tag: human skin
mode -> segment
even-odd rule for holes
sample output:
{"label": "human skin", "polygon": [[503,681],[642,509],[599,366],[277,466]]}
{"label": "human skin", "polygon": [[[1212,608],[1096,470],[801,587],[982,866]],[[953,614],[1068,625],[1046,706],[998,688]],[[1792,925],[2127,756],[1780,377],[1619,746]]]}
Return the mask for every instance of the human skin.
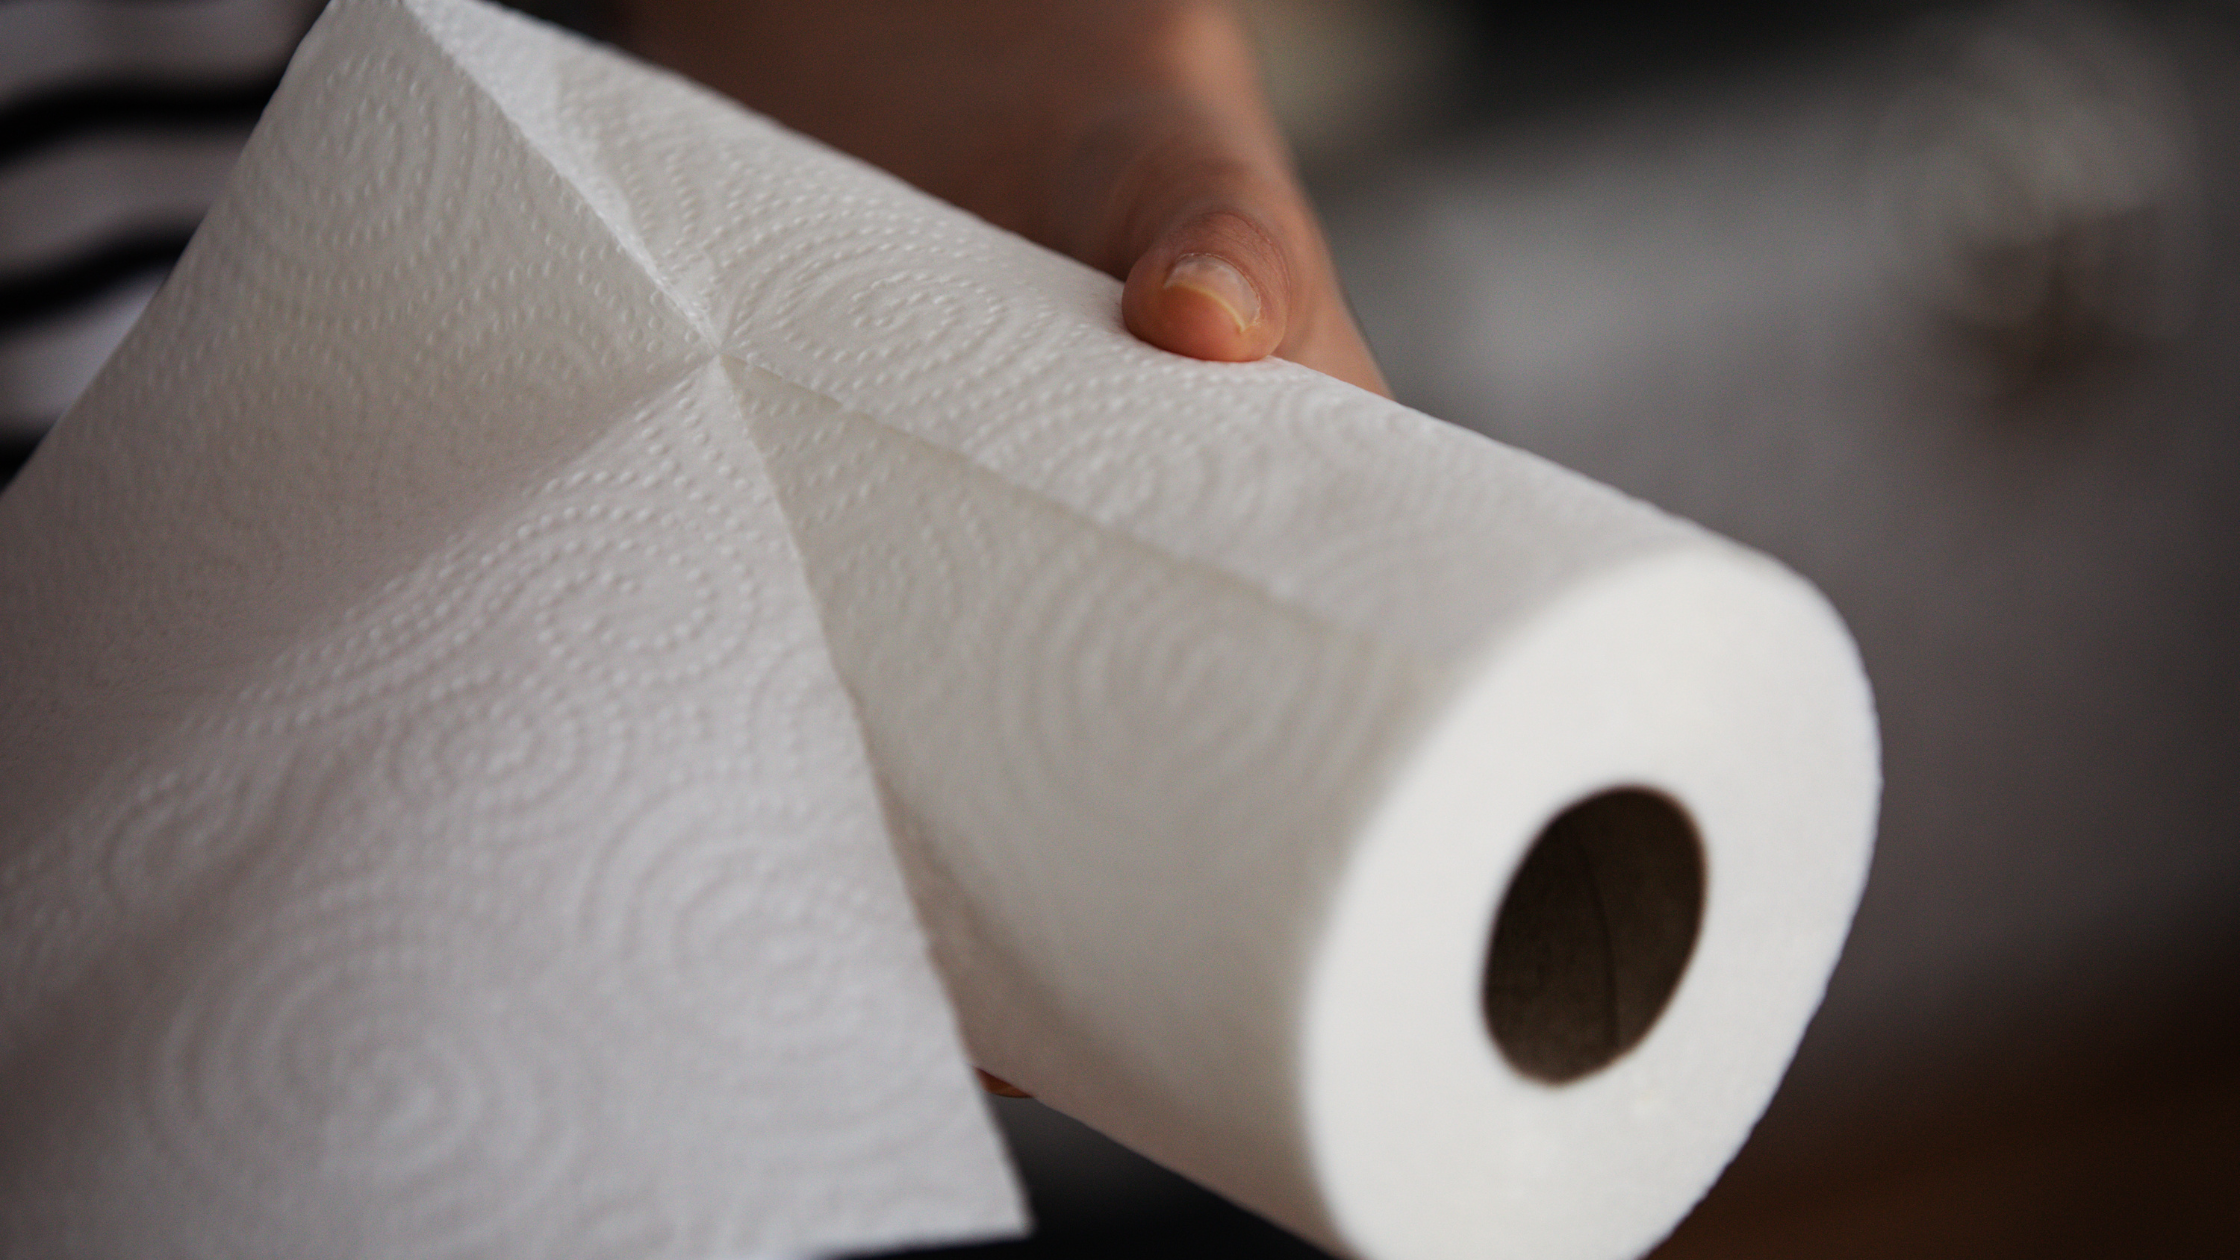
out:
{"label": "human skin", "polygon": [[1131,332],[1156,346],[1204,360],[1246,361],[1274,354],[1377,392],[1389,392],[1346,307],[1326,245],[1264,98],[1252,47],[1239,16],[1226,0],[619,0],[620,40],[629,47],[995,223],[1126,280],[1121,311]]}

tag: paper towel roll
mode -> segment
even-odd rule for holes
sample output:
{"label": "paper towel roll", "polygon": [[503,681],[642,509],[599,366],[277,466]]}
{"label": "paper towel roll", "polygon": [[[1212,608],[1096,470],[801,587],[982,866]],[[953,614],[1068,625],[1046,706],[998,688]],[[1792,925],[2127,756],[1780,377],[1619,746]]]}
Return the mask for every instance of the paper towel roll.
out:
{"label": "paper towel roll", "polygon": [[[1835,958],[1862,881],[1875,793],[1873,732],[1860,675],[1840,626],[1808,588],[1773,566],[1537,462],[1351,393],[1318,415],[1274,371],[1199,399],[1179,385],[1140,414],[1134,442],[1207,450],[1239,480],[1145,494],[1197,517],[1166,545],[1097,522],[1043,481],[958,469],[956,455],[763,374],[739,382],[866,730],[914,885],[978,1061],[1076,1116],[1340,1252],[1376,1257],[1625,1256],[1647,1249],[1708,1186],[1768,1099]],[[1218,454],[1233,439],[1254,452],[1231,463]]]}
{"label": "paper towel roll", "polygon": [[[318,1212],[269,1193],[255,1209],[280,1251],[349,1227],[361,1254],[686,1253],[720,1244],[851,1245],[1000,1225],[1010,1204],[950,1104],[906,1111],[888,1158],[866,1158],[878,1126],[794,1111],[780,1133],[727,1146],[775,1169],[831,1123],[852,1136],[790,1182],[856,1187],[803,1210],[780,1192],[734,1199],[694,1154],[738,1100],[799,1093],[801,1055],[768,1048],[770,1020],[805,1019],[836,1062],[937,1096],[950,1035],[922,1001],[856,821],[873,783],[967,1042],[981,1064],[1333,1249],[1365,1257],[1615,1257],[1646,1248],[1712,1180],[1767,1099],[1832,967],[1865,871],[1877,783],[1869,696],[1843,628],[1808,586],[1767,561],[1545,463],[1294,366],[1189,363],[1135,342],[1118,325],[1117,285],[673,79],[469,0],[342,0],[305,45],[231,189],[142,328],[0,506],[0,581],[31,649],[7,678],[15,757],[9,817],[36,822],[8,879],[18,907],[66,906],[9,939],[8,1045],[80,1046],[125,1001],[154,1042],[206,1026],[214,993],[249,1046],[263,1043],[255,994],[370,965],[377,983],[337,985],[309,1035],[326,1082],[362,1082],[339,1052],[372,1044],[354,998],[404,992],[440,1047],[477,1012],[507,1014],[478,1045],[537,1046],[524,1130],[626,1131],[632,1141],[538,1170],[563,1227],[441,1202],[442,1248],[356,1217],[423,1182],[311,1175]],[[66,1160],[34,1174],[12,1138],[1,1217],[20,1239],[75,1237],[106,1210],[149,1239],[154,1208],[200,1185],[117,1097],[177,1097],[137,1051],[86,1066],[56,1052],[41,1079],[107,1118],[90,1131],[33,1126]],[[611,902],[613,847],[651,818],[686,840],[621,846],[658,871],[679,851],[741,905],[721,936],[753,974],[666,976],[629,930],[542,962],[574,917],[515,919],[548,893]],[[214,838],[157,849],[206,915],[153,967],[118,945],[182,903],[134,873],[127,798]],[[334,1135],[315,1106],[294,1094],[211,1140],[271,1165],[275,1134],[353,1160],[386,1150],[379,1122]],[[745,1003],[733,1074],[634,1057],[726,1001]],[[647,1188],[636,1249],[585,1230],[582,1186]],[[511,1019],[587,976],[597,996],[657,978],[679,1001]],[[851,950],[813,913],[766,921],[808,888],[865,891]],[[670,940],[707,900],[688,877],[621,920]],[[425,931],[486,966],[395,968],[397,937]],[[879,1181],[915,1188],[914,1215],[873,1207]],[[528,1138],[463,1163],[496,1178]],[[225,1251],[226,1222],[202,1214],[195,1248]],[[652,1079],[623,1116],[597,1090]],[[198,1081],[230,1090],[226,1061],[205,1055]]]}

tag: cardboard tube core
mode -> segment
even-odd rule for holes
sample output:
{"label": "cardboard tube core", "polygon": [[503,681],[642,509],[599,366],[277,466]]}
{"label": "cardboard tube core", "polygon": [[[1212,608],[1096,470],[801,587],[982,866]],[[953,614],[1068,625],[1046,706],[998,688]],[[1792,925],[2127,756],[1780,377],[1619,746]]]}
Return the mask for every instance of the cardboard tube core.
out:
{"label": "cardboard tube core", "polygon": [[1640,1041],[1656,1022],[1686,969],[1700,926],[1706,876],[1703,849],[1692,822],[1678,804],[1658,792],[1630,787],[1600,793],[1570,806],[1544,827],[1513,877],[1497,915],[1484,973],[1483,1002],[1488,1029],[1504,1057],[1522,1074],[1550,1083],[1570,1082],[1605,1067]]}

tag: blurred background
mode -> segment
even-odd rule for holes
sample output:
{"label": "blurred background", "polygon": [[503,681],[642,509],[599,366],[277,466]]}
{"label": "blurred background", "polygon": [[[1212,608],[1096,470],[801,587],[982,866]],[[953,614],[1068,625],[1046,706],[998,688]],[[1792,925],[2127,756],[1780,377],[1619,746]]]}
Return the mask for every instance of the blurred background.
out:
{"label": "blurred background", "polygon": [[[1426,0],[1253,0],[1270,80],[1364,325],[1402,402],[1577,468],[1782,558],[1827,590],[1860,639],[1885,724],[1887,792],[1876,867],[1847,953],[1783,1091],[1738,1161],[1661,1257],[2240,1257],[2240,301],[2240,5],[2216,3],[1533,5]],[[139,26],[125,43],[91,41],[60,0],[0,0],[0,477],[13,470],[122,335],[215,191],[311,8],[300,0],[122,0]],[[1043,1226],[1036,1238],[953,1255],[1314,1256],[1314,1250],[1029,1101],[996,1101]],[[172,28],[188,20],[238,24],[231,52],[198,60]]]}

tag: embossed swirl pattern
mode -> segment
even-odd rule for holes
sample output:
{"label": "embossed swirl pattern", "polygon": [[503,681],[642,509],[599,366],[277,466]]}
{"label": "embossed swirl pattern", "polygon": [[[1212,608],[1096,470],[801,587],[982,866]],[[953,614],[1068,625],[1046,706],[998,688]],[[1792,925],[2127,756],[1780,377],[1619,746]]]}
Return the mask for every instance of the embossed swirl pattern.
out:
{"label": "embossed swirl pattern", "polygon": [[[672,86],[658,108],[626,123],[587,111],[572,142],[602,156],[620,217],[643,232],[656,266],[712,318],[728,353],[945,449],[1102,523],[1231,573],[1306,611],[1441,658],[1466,651],[1492,624],[1539,599],[1555,575],[1660,542],[1665,527],[1648,512],[1629,519],[1609,514],[1610,493],[1549,465],[1283,363],[1240,368],[1189,362],[1136,343],[1118,327],[1114,281],[980,223],[855,162],[735,115],[684,86]],[[1519,533],[1520,521],[1586,513],[1612,522],[1601,531]]]}
{"label": "embossed swirl pattern", "polygon": [[[670,83],[483,9],[353,0],[329,16],[176,284],[220,295],[144,334],[178,370],[124,401],[181,433],[211,479],[211,590],[255,593],[268,577],[350,591],[252,647],[259,669],[122,768],[82,819],[104,847],[25,866],[7,902],[76,906],[41,923],[39,1002],[100,970],[106,926],[145,919],[206,953],[139,957],[125,1080],[79,1080],[90,1096],[131,1098],[144,1202],[205,1224],[237,1214],[284,1255],[310,1237],[383,1240],[432,1256],[651,1246],[656,1254],[869,1244],[1001,1220],[999,1159],[972,1104],[884,842],[855,723],[827,650],[869,694],[862,721],[890,778],[982,875],[1079,863],[1068,879],[980,879],[1018,957],[1055,991],[1172,982],[1178,958],[1281,953],[1174,899],[1255,894],[1310,875],[1428,658],[1466,651],[1546,574],[1656,533],[1643,519],[1548,559],[1513,524],[1602,504],[1601,491],[1294,368],[1192,365],[1133,343],[1116,323],[1113,283]],[[285,532],[254,525],[266,504],[234,487],[281,474],[330,497]],[[1167,933],[1129,958],[1085,956],[1067,941]],[[1153,887],[1144,922],[1120,923],[1108,886]]]}
{"label": "embossed swirl pattern", "polygon": [[406,1241],[432,1255],[458,1254],[477,1239],[517,1234],[536,1208],[559,1193],[577,1135],[565,1112],[548,1104],[580,1084],[550,1076],[565,1060],[519,1053],[552,1019],[526,1006],[523,984],[483,993],[461,988],[461,974],[473,975],[480,905],[444,903],[439,894],[405,899],[393,885],[331,885],[243,931],[201,971],[208,985],[185,994],[143,1080],[141,1107],[172,1160],[250,1217],[302,1209],[381,1218],[357,1220],[352,1234]]}

